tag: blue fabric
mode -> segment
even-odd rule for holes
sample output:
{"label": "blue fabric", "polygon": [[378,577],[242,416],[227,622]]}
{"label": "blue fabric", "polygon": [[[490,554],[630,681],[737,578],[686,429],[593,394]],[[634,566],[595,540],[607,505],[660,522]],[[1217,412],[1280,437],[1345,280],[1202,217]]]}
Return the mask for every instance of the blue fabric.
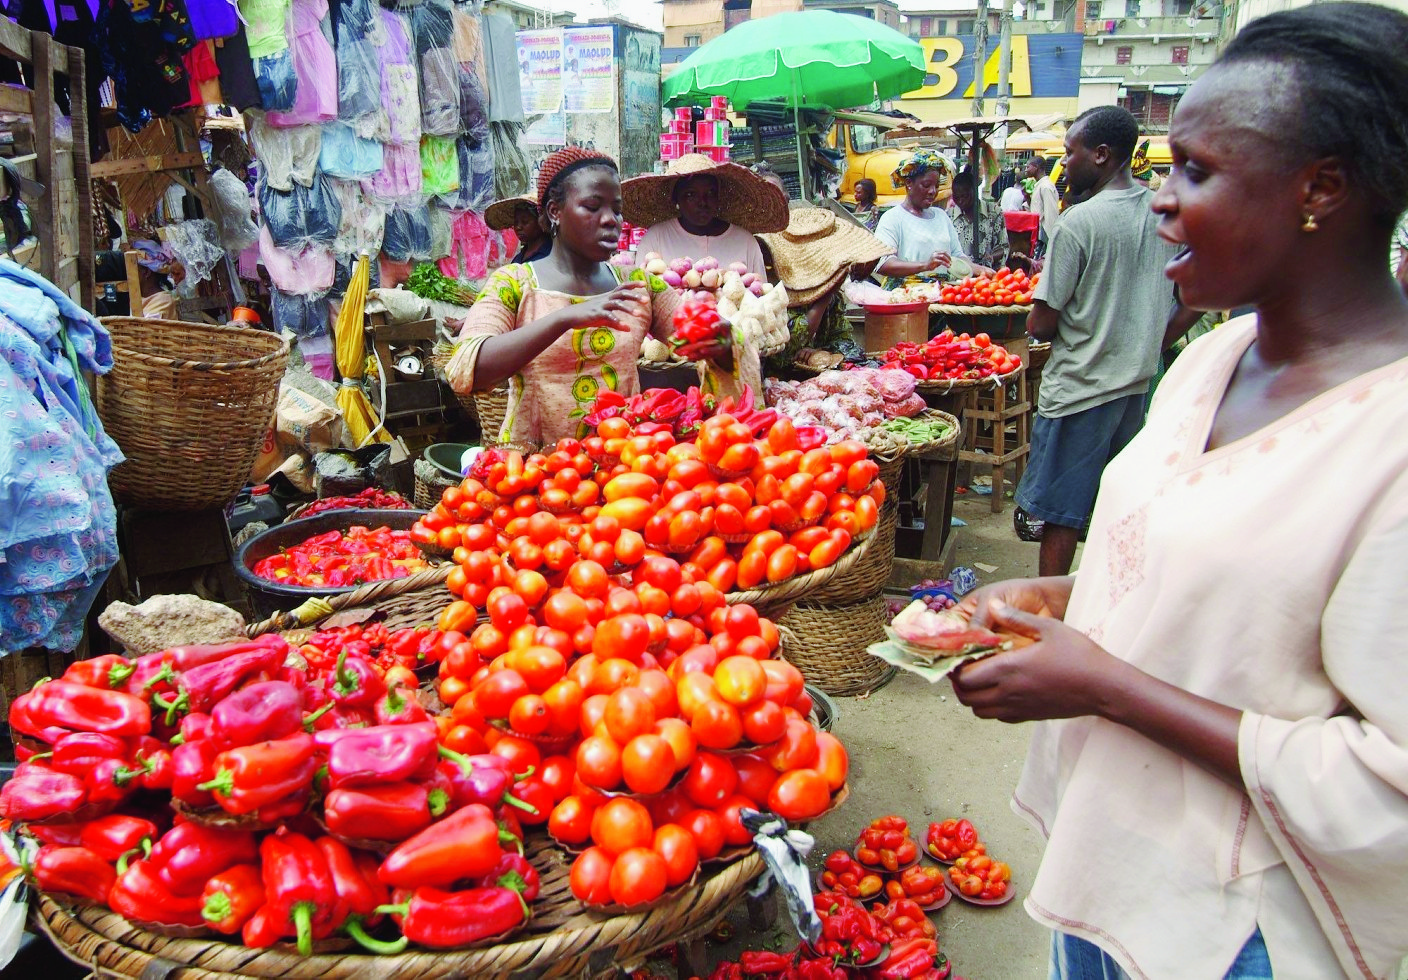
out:
{"label": "blue fabric", "polygon": [[[1066,933],[1053,932],[1049,980],[1129,980],[1129,975],[1121,969],[1114,959],[1093,943]],[[1246,942],[1223,980],[1273,980],[1272,968],[1263,937],[1258,928]]]}
{"label": "blue fabric", "polygon": [[350,179],[370,178],[382,170],[384,162],[384,152],[382,143],[359,137],[350,125],[340,122],[331,122],[323,125],[320,144],[319,169],[329,176]]}
{"label": "blue fabric", "polygon": [[112,367],[111,340],[104,327],[48,282],[8,260],[0,260],[0,598],[0,649],[14,650],[32,646],[69,650],[81,639],[86,612],[118,555],[115,510],[107,485],[107,472],[125,457],[103,430],[77,370],[105,373]]}
{"label": "blue fabric", "polygon": [[253,67],[262,105],[265,110],[285,112],[294,109],[297,92],[297,79],[291,53],[287,48],[272,55],[253,59]]}
{"label": "blue fabric", "polygon": [[306,295],[294,295],[273,287],[271,291],[273,320],[279,329],[289,329],[301,338],[327,334],[329,328],[329,314],[328,291]]}
{"label": "blue fabric", "polygon": [[1034,518],[1064,527],[1081,528],[1089,521],[1105,465],[1117,455],[1142,427],[1146,409],[1146,394],[1141,392],[1062,417],[1050,418],[1037,414],[1033,419],[1029,460],[1015,496],[1018,505]]}

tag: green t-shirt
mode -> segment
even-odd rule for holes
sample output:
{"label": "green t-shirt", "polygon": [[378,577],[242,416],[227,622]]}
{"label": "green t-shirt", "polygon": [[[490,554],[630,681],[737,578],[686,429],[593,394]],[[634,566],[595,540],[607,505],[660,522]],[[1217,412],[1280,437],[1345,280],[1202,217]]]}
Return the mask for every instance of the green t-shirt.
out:
{"label": "green t-shirt", "polygon": [[292,0],[239,0],[238,6],[247,24],[246,31],[250,57],[255,59],[276,54],[288,48],[287,22]]}
{"label": "green t-shirt", "polygon": [[1064,211],[1053,232],[1041,279],[1033,295],[1059,312],[1059,323],[1050,358],[1042,373],[1038,412],[1045,417],[1062,417],[1145,391],[1158,366],[1163,335],[1173,304],[1173,283],[1164,276],[1164,268],[1177,249],[1156,236],[1158,218],[1149,207],[1154,194],[1143,186],[1125,190],[1106,190]]}

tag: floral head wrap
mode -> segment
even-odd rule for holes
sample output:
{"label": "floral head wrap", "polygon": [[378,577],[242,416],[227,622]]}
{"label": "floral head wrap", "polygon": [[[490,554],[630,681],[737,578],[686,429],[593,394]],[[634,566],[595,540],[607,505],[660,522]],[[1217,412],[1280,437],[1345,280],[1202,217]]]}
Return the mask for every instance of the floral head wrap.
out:
{"label": "floral head wrap", "polygon": [[1148,158],[1150,139],[1145,139],[1138,146],[1133,155],[1131,163],[1131,174],[1135,179],[1147,182],[1154,174],[1153,167]]}
{"label": "floral head wrap", "polygon": [[891,175],[893,181],[898,184],[907,184],[930,171],[937,171],[944,174],[948,173],[950,166],[947,160],[938,152],[928,149],[921,149],[903,161]]}

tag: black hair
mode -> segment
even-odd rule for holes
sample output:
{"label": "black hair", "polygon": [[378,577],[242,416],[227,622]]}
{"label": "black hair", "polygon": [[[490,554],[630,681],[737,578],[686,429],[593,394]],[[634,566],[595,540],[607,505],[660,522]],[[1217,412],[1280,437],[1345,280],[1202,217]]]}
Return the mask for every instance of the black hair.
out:
{"label": "black hair", "polygon": [[1119,106],[1099,106],[1086,110],[1077,117],[1072,128],[1082,126],[1078,138],[1087,148],[1092,149],[1102,145],[1107,146],[1115,159],[1126,165],[1130,164],[1139,136],[1138,122],[1128,110]]}
{"label": "black hair", "polygon": [[560,208],[564,202],[568,186],[577,175],[594,170],[603,169],[614,175],[619,177],[619,172],[614,162],[607,158],[603,157],[580,161],[565,168],[554,177],[546,190],[544,200],[543,217],[546,218],[546,206],[555,202]]}
{"label": "black hair", "polygon": [[714,174],[707,171],[701,171],[691,174],[681,175],[679,179],[675,181],[671,188],[671,200],[678,205],[680,189],[686,182],[699,177],[706,177],[713,181],[716,191],[722,190],[718,177]]}
{"label": "black hair", "polygon": [[1230,43],[1215,65],[1267,63],[1286,67],[1293,74],[1295,90],[1269,94],[1275,112],[1283,118],[1280,140],[1292,166],[1317,158],[1338,157],[1355,186],[1365,190],[1379,219],[1391,222],[1408,207],[1408,70],[1408,14],[1372,3],[1333,2],[1267,15],[1248,24]]}
{"label": "black hair", "polygon": [[974,172],[970,169],[965,169],[954,177],[952,181],[952,187],[955,191],[960,185],[966,187],[970,190],[976,190],[976,182]]}
{"label": "black hair", "polygon": [[867,178],[861,178],[854,183],[857,188],[863,185],[867,186],[871,191],[876,191],[877,187],[876,183],[873,179]]}

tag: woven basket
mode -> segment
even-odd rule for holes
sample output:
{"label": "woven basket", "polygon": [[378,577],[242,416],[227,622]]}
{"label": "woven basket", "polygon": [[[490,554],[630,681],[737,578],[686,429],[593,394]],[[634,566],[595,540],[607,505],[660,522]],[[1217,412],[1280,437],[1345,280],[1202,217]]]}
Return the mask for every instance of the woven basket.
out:
{"label": "woven basket", "polygon": [[879,427],[875,427],[866,431],[863,438],[869,449],[869,458],[879,466],[879,479],[891,493],[898,491],[898,482],[903,466],[903,461],[909,449],[909,443],[904,437]]}
{"label": "woven basket", "polygon": [[509,390],[505,387],[485,392],[476,392],[471,396],[475,406],[481,430],[481,440],[484,445],[493,445],[500,442],[500,435],[507,413],[509,398]]}
{"label": "woven basket", "polygon": [[1033,305],[977,306],[967,306],[949,305],[936,303],[929,306],[929,312],[934,313],[948,315],[968,316],[1023,315],[1030,313],[1033,309]]}
{"label": "woven basket", "polygon": [[270,632],[294,629],[309,625],[333,613],[364,606],[377,605],[378,611],[399,610],[403,604],[414,610],[412,621],[393,626],[388,619],[388,628],[395,629],[404,626],[436,621],[440,613],[451,601],[449,593],[442,587],[454,565],[448,563],[417,572],[407,577],[371,583],[349,592],[336,594],[326,599],[326,605],[309,610],[277,613],[265,620],[249,625],[246,630],[247,636],[254,637]]}
{"label": "woven basket", "polygon": [[1051,346],[1049,342],[1044,343],[1038,342],[1029,344],[1027,360],[1027,368],[1029,372],[1039,372],[1051,357]]}
{"label": "woven basket", "polygon": [[869,645],[884,639],[884,625],[888,620],[886,599],[878,596],[848,605],[797,604],[779,623],[783,657],[799,669],[808,683],[833,696],[861,695],[875,690],[895,669],[865,651]]}
{"label": "woven basket", "polygon": [[427,460],[420,458],[413,461],[414,487],[414,504],[417,509],[430,510],[439,502],[445,490],[452,486],[458,485],[460,481],[453,479]]}
{"label": "woven basket", "polygon": [[[889,579],[895,555],[898,520],[897,493],[887,500],[866,551],[846,573],[837,576],[806,598],[806,604],[850,603],[861,597],[871,597],[879,594]],[[897,461],[902,466],[902,458]]]}
{"label": "woven basket", "polygon": [[246,483],[274,411],[289,352],[286,340],[262,330],[132,317],[112,317],[102,321],[112,335],[114,370],[97,378],[96,405],[105,429],[128,458],[110,473],[109,484],[117,502],[159,510],[194,510],[223,505]]}
{"label": "woven basket", "polygon": [[90,968],[97,977],[179,976],[183,980],[229,980],[241,977],[331,978],[361,977],[470,978],[492,980],[518,975],[546,980],[616,975],[616,964],[639,960],[660,947],[697,938],[710,932],[765,868],[762,858],[753,851],[732,864],[703,872],[700,881],[647,911],[608,916],[583,910],[571,892],[568,877],[572,858],[540,838],[528,844],[528,856],[542,876],[541,891],[526,929],[507,943],[476,949],[444,951],[417,950],[389,957],[350,952],[302,957],[285,945],[259,950],[214,939],[168,938],[136,927],[105,908],[70,909],[41,894],[30,918],[72,960]]}
{"label": "woven basket", "polygon": [[761,615],[778,622],[796,602],[810,596],[837,577],[847,574],[867,555],[876,535],[873,529],[862,537],[833,565],[755,589],[728,593],[725,597],[728,604],[749,604]]}

